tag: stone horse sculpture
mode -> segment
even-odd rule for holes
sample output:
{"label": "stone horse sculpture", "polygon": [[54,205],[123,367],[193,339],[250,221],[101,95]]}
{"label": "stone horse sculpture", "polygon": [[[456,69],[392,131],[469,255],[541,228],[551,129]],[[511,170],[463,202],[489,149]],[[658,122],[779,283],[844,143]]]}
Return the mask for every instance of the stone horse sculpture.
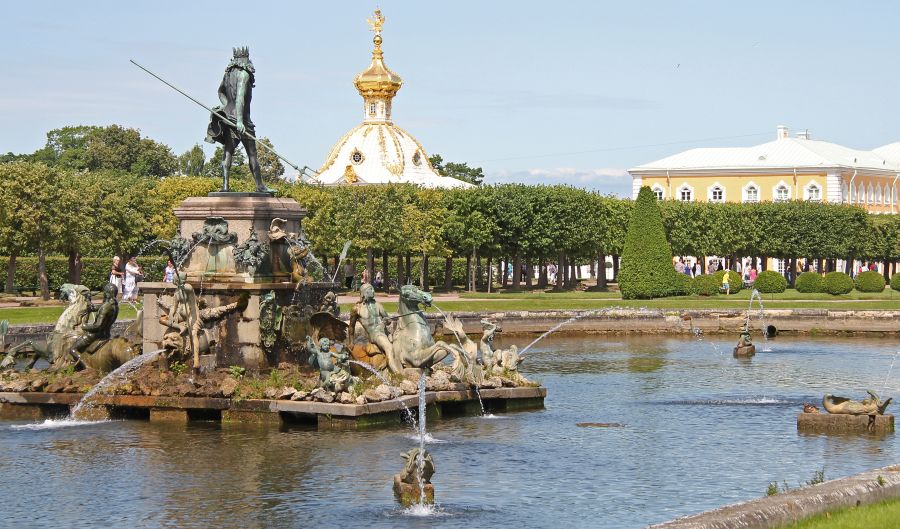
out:
{"label": "stone horse sculpture", "polygon": [[855,401],[848,398],[835,396],[826,393],[823,399],[823,406],[828,413],[835,414],[864,415],[883,415],[885,410],[892,400],[892,397],[882,402],[879,396],[870,390],[866,392],[871,396],[861,401]]}
{"label": "stone horse sculpture", "polygon": [[6,356],[0,364],[0,370],[14,365],[17,353],[25,347],[30,346],[34,354],[26,367],[31,370],[40,358],[46,359],[52,368],[62,368],[71,365],[90,368],[105,372],[110,371],[141,353],[140,345],[124,338],[118,337],[100,340],[80,355],[75,352],[75,345],[83,334],[81,327],[90,322],[90,317],[94,309],[90,300],[91,292],[86,286],[66,283],[60,287],[60,299],[67,300],[69,304],[58,319],[54,328],[44,342],[28,340],[10,349]]}
{"label": "stone horse sculpture", "polygon": [[390,351],[385,351],[390,370],[399,373],[406,367],[427,369],[440,362],[450,355],[464,366],[468,365],[465,353],[459,346],[454,346],[441,341],[435,342],[429,327],[425,319],[423,307],[431,306],[432,300],[431,294],[423,292],[413,285],[404,285],[400,292],[396,326],[392,336],[392,346]]}

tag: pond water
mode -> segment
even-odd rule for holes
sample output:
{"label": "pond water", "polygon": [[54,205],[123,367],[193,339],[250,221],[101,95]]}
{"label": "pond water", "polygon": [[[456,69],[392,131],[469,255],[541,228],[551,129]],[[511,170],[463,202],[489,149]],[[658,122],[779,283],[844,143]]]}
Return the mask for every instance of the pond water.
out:
{"label": "pond water", "polygon": [[[899,344],[893,340],[782,338],[757,346],[772,349],[744,362],[731,357],[732,338],[615,337],[550,337],[531,349],[522,369],[527,376],[541,381],[550,391],[543,410],[499,415],[495,418],[471,417],[429,421],[438,513],[427,518],[408,515],[393,502],[391,478],[402,466],[401,454],[416,443],[410,427],[358,432],[318,432],[299,428],[263,429],[204,423],[177,426],[128,421],[42,429],[21,429],[21,423],[0,422],[0,480],[4,484],[0,527],[208,527],[279,528],[324,527],[590,527],[635,528],[731,503],[763,496],[769,481],[787,482],[792,489],[822,470],[831,479],[900,461],[898,435],[876,436],[798,435],[795,420],[803,402],[819,403],[825,392],[861,398],[869,388],[885,396],[900,394],[900,364],[885,378]],[[579,422],[623,423],[622,428],[581,428]],[[530,340],[507,338],[506,345]]]}

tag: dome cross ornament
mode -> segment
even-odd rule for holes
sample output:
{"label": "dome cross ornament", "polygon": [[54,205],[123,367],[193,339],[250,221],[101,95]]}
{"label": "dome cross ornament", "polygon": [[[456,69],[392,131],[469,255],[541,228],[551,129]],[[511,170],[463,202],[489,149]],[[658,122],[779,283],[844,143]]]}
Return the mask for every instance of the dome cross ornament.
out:
{"label": "dome cross ornament", "polygon": [[381,13],[380,9],[376,9],[372,18],[373,19],[366,19],[367,23],[369,24],[370,28],[375,34],[376,36],[380,36],[385,21],[385,17]]}

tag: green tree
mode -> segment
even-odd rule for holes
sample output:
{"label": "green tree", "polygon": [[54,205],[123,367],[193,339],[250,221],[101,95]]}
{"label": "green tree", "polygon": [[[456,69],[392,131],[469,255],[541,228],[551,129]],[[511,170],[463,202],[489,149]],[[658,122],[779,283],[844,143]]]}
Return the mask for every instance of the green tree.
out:
{"label": "green tree", "polygon": [[59,248],[57,244],[61,236],[69,227],[67,220],[59,215],[58,201],[78,200],[66,194],[59,184],[60,176],[59,171],[42,163],[22,162],[13,162],[0,165],[0,204],[5,205],[2,217],[17,229],[22,236],[16,240],[25,242],[24,250],[36,252],[38,259],[38,281],[43,299],[47,300],[50,296],[46,265],[47,254]]}
{"label": "green tree", "polygon": [[169,147],[148,138],[142,138],[139,131],[113,124],[106,127],[92,126],[71,126],[53,130],[48,133],[46,146],[33,154],[33,158],[49,165],[78,170],[110,170],[127,171],[143,176],[161,177],[173,173],[177,166],[176,160]]}
{"label": "green tree", "polygon": [[[242,148],[236,148],[233,154],[232,163],[230,170],[230,177],[232,180],[252,178],[248,165],[246,163],[246,159]],[[212,177],[220,179],[223,177],[223,169],[222,165],[224,157],[224,149],[219,145],[215,150],[208,162],[204,166],[202,173],[203,176]]]}
{"label": "green tree", "polygon": [[677,287],[675,270],[672,261],[672,251],[666,236],[656,198],[651,189],[646,186],[641,188],[632,212],[622,256],[622,267],[619,278],[623,299],[644,299],[667,296],[673,294]]}
{"label": "green tree", "polygon": [[453,178],[476,185],[480,185],[484,178],[483,170],[479,167],[469,167],[467,163],[444,162],[442,157],[438,154],[434,154],[428,158],[431,165],[439,175]]}
{"label": "green tree", "polygon": [[285,169],[279,157],[271,151],[274,147],[271,141],[265,137],[261,137],[258,142],[270,147],[268,148],[257,146],[257,157],[260,167],[260,173],[263,180],[269,182],[277,181],[283,176]]}
{"label": "green tree", "polygon": [[178,173],[183,176],[198,176],[203,174],[204,167],[206,162],[204,153],[202,147],[196,143],[193,147],[179,156],[177,161],[178,167]]}
{"label": "green tree", "polygon": [[[151,236],[156,239],[168,240],[175,236],[178,231],[178,220],[172,211],[188,197],[205,196],[210,192],[218,190],[221,184],[216,178],[197,176],[181,176],[179,177],[167,177],[157,181],[147,196],[147,201],[151,214],[149,222]],[[181,234],[185,237],[190,237],[191,234]]]}

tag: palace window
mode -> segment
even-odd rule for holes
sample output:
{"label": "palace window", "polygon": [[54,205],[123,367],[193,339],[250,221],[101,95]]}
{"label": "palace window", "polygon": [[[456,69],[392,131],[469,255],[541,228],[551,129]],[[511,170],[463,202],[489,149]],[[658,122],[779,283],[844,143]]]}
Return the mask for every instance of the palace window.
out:
{"label": "palace window", "polygon": [[413,156],[412,159],[413,164],[417,166],[421,165],[421,155],[419,151],[416,151]]}
{"label": "palace window", "polygon": [[369,109],[369,114],[370,116],[374,116],[376,115],[377,107],[376,103],[371,103]]}
{"label": "palace window", "polygon": [[875,189],[875,203],[877,204],[881,204],[882,202],[882,190],[880,185],[877,185]]}
{"label": "palace window", "polygon": [[821,188],[817,184],[813,183],[808,186],[807,191],[807,198],[809,201],[813,201],[817,202],[821,201]]}
{"label": "palace window", "polygon": [[775,201],[786,201],[790,199],[790,188],[783,184],[781,184],[775,188]]}
{"label": "palace window", "polygon": [[724,202],[724,191],[722,187],[718,186],[714,186],[710,192],[710,202]]}
{"label": "palace window", "polygon": [[745,191],[746,195],[745,202],[759,202],[759,188],[754,185],[749,185]]}
{"label": "palace window", "polygon": [[359,165],[364,159],[363,155],[360,151],[355,149],[351,154],[350,156],[352,163]]}
{"label": "palace window", "polygon": [[679,193],[679,197],[681,201],[692,201],[693,197],[691,188],[685,186],[685,187],[680,188]]}
{"label": "palace window", "polygon": [[873,204],[875,195],[873,185],[869,184],[867,192],[867,198],[866,202],[869,204]]}
{"label": "palace window", "polygon": [[662,188],[660,187],[654,187],[652,190],[656,199],[656,200],[661,201],[664,199],[664,192]]}

